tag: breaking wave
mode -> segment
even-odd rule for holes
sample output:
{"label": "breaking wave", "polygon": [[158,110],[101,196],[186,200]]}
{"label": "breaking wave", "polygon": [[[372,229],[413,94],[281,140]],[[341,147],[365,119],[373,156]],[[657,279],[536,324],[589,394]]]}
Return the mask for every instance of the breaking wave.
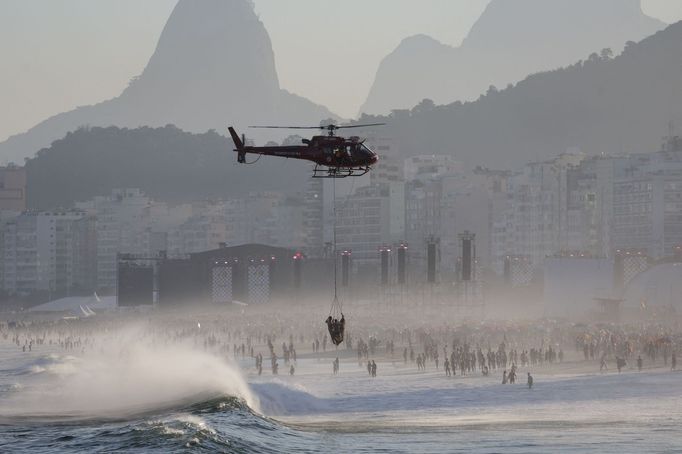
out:
{"label": "breaking wave", "polygon": [[135,415],[196,405],[216,405],[216,399],[221,399],[219,404],[242,402],[255,411],[260,411],[259,403],[236,366],[215,355],[187,347],[162,348],[139,345],[114,353],[103,352],[81,357],[49,355],[25,365],[12,373],[27,376],[21,387],[8,390],[0,401],[0,418],[6,420],[16,418],[67,418],[120,419]]}

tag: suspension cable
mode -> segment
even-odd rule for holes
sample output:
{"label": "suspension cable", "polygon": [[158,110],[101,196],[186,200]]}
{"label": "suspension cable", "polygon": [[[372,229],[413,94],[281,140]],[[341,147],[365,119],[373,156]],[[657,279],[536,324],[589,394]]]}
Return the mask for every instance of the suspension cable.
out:
{"label": "suspension cable", "polygon": [[338,260],[337,253],[337,218],[336,195],[336,180],[334,177],[333,180],[333,242],[334,269],[334,302],[337,303],[338,302],[337,295],[337,264]]}

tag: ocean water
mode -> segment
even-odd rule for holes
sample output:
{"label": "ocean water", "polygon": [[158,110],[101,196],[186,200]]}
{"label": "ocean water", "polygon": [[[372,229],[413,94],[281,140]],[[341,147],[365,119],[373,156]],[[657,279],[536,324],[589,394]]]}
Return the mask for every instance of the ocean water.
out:
{"label": "ocean water", "polygon": [[298,360],[296,375],[255,375],[251,360],[235,362],[199,350],[159,347],[120,352],[112,356],[105,351],[74,356],[46,348],[24,354],[13,345],[0,346],[0,452],[144,452],[327,453],[331,452],[444,453],[657,453],[682,452],[682,374],[660,368],[619,374],[534,370],[535,386],[527,390],[522,368],[520,385],[500,385],[497,377],[449,377],[432,367],[425,373],[401,362],[378,361],[378,377],[372,378],[352,358],[342,359],[340,375],[331,375],[331,360],[303,356]]}

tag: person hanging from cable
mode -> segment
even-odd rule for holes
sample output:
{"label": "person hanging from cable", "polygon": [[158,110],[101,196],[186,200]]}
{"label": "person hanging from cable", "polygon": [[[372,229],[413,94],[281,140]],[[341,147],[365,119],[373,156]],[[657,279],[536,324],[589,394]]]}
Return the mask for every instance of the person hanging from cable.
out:
{"label": "person hanging from cable", "polygon": [[341,314],[341,318],[339,321],[338,339],[338,343],[335,344],[338,345],[343,342],[344,338],[345,328],[345,318],[342,312]]}
{"label": "person hanging from cable", "polygon": [[326,320],[326,322],[328,329],[329,333],[333,343],[336,345],[338,345],[336,342],[337,338],[338,326],[339,323],[338,320],[330,315]]}
{"label": "person hanging from cable", "polygon": [[332,339],[334,338],[335,324],[336,320],[330,315],[329,315],[325,322],[327,324],[328,330]]}
{"label": "person hanging from cable", "polygon": [[340,320],[329,315],[325,322],[327,323],[329,333],[333,343],[338,346],[343,342],[345,330],[345,318],[342,312]]}

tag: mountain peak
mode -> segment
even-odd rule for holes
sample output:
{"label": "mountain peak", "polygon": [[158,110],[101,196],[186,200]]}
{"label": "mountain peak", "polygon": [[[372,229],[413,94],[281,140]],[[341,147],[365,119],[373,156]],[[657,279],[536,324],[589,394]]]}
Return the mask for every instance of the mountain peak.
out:
{"label": "mountain peak", "polygon": [[245,100],[241,113],[252,118],[260,112],[272,113],[278,103],[279,85],[271,43],[265,27],[255,14],[252,3],[248,0],[180,0],[174,9],[160,37],[155,51],[142,74],[124,93],[123,97],[154,107],[163,106],[163,110],[149,113],[151,117],[164,116],[167,98],[172,99],[174,105],[200,114],[182,122],[182,127],[192,130],[213,128],[218,129],[222,125],[215,123],[219,113],[224,112],[226,104],[232,104],[237,97]]}
{"label": "mountain peak", "polygon": [[[490,85],[502,86],[519,81],[529,74],[557,68],[585,58],[591,53],[610,46],[618,54],[627,41],[637,41],[665,27],[664,23],[643,14],[639,0],[492,0],[459,48],[447,46],[422,36],[406,39],[382,61],[373,86],[361,112],[373,114],[386,113],[393,109],[414,107],[422,98],[428,97],[441,104],[475,99],[487,90]],[[419,64],[421,71],[414,71]]]}
{"label": "mountain peak", "polygon": [[[492,0],[473,27],[461,46],[470,49],[494,49],[507,50],[511,48],[532,50],[544,46],[547,41],[569,49],[574,40],[574,46],[598,46],[600,41],[606,44],[618,44],[617,48],[622,48],[621,37],[628,33],[633,33],[632,39],[639,39],[663,28],[665,24],[643,14],[640,0]],[[645,35],[641,34],[640,30],[644,31]]]}
{"label": "mountain peak", "polygon": [[259,89],[274,91],[279,89],[271,42],[264,26],[256,15],[251,2],[247,0],[179,0],[162,32],[156,49],[137,84],[156,84],[162,81],[167,84],[185,85],[189,81],[194,82],[198,76],[207,82],[229,82],[241,87],[258,85]]}
{"label": "mountain peak", "polygon": [[[86,106],[52,117],[23,134],[12,137],[0,145],[0,155],[6,160],[19,162],[59,138],[83,125],[128,127],[173,125],[190,132],[203,132],[210,129],[226,132],[228,123],[240,127],[257,122],[310,123],[314,124],[325,118],[337,118],[324,107],[280,89],[271,42],[265,27],[256,14],[251,0],[180,0],[176,5],[162,32],[155,50],[142,74],[134,79],[119,97],[91,106]],[[256,139],[278,138],[275,133],[264,133]]]}
{"label": "mountain peak", "polygon": [[424,34],[416,34],[403,39],[397,48],[418,48],[428,46],[440,45],[443,46],[444,44],[428,35]]}

